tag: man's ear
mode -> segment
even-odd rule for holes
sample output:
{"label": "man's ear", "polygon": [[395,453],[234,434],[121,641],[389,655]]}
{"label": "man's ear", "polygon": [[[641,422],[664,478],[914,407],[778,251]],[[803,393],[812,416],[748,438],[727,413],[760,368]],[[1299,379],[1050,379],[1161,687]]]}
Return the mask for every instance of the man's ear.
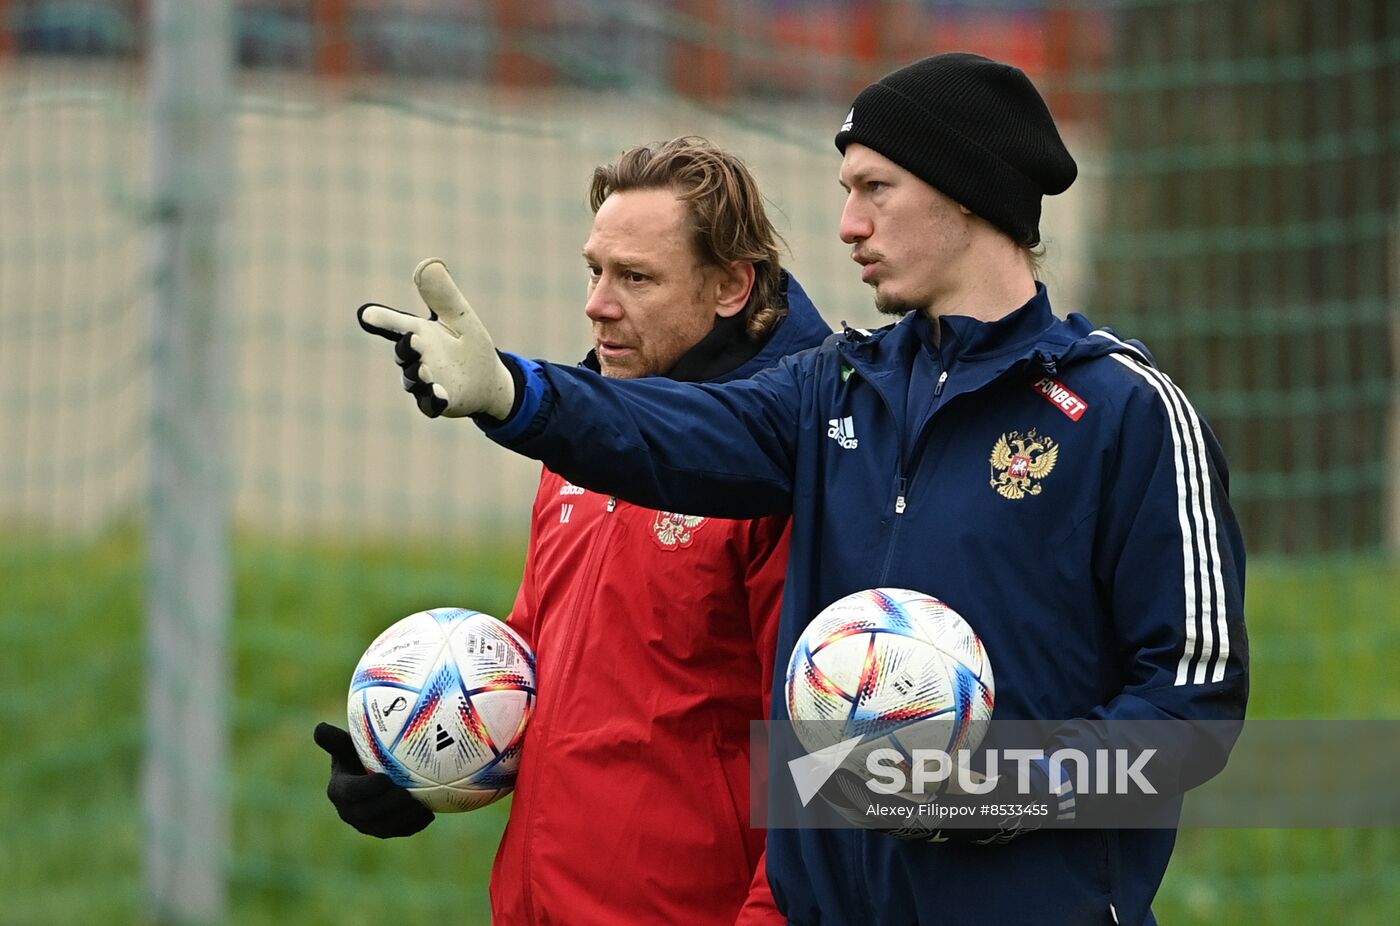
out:
{"label": "man's ear", "polygon": [[736,261],[723,268],[718,268],[715,281],[716,316],[726,318],[731,317],[742,311],[748,300],[754,284],[756,273],[753,263],[748,261]]}

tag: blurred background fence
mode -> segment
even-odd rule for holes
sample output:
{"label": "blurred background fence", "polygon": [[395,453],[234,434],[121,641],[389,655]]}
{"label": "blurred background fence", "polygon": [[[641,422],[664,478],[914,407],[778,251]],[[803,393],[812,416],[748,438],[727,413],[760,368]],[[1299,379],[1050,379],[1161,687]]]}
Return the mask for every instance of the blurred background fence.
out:
{"label": "blurred background fence", "polygon": [[[560,0],[235,2],[0,0],[0,696],[8,747],[0,756],[0,923],[132,922],[187,917],[236,923],[367,923],[422,916],[487,923],[485,879],[508,805],[444,821],[413,840],[373,845],[338,822],[323,796],[325,761],[309,740],[315,720],[343,717],[343,694],[357,654],[392,619],[422,607],[456,603],[504,614],[518,579],[536,467],[490,446],[469,428],[421,419],[351,314],[365,300],[415,307],[410,271],[422,256],[443,256],[503,346],[531,355],[573,361],[589,346],[582,310],[587,181],[593,166],[635,143],[700,133],[739,152],[757,172],[792,250],[790,264],[831,322],[879,322],[835,232],[841,204],[832,136],[857,89],[894,66],[938,50],[974,50],[1020,64],[1044,90],[1082,169],[1075,187],[1046,204],[1046,276],[1056,305],[1145,340],[1214,426],[1232,461],[1232,495],[1249,544],[1255,716],[1393,716],[1400,708],[1400,427],[1400,7],[1389,0],[855,0]],[[1400,839],[1391,831],[1185,832],[1157,905],[1164,922],[1305,921],[1391,922],[1400,897]],[[171,858],[216,875],[207,892],[180,901],[160,880]],[[205,840],[165,824],[206,808]],[[162,733],[161,712],[194,705],[177,737]],[[190,791],[152,785],[152,768],[172,770]],[[202,251],[178,233],[191,220],[210,233]],[[182,66],[214,81],[181,83]]]}

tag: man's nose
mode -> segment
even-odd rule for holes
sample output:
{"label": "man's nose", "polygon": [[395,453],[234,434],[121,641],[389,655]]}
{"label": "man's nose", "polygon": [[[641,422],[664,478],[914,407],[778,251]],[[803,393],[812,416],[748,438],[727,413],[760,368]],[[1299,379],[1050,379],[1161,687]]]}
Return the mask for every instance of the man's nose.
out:
{"label": "man's nose", "polygon": [[615,320],[621,317],[622,313],[620,305],[615,298],[610,284],[605,278],[601,278],[591,286],[585,308],[586,315],[591,321]]}
{"label": "man's nose", "polygon": [[873,231],[873,226],[864,209],[853,198],[848,196],[841,215],[839,230],[841,240],[848,244],[854,244],[869,238]]}

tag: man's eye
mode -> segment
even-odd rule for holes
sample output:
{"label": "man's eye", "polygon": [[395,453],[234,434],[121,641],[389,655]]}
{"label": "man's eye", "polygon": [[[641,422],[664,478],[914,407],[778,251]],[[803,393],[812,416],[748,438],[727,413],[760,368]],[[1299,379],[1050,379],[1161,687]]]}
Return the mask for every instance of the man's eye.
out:
{"label": "man's eye", "polygon": [[626,276],[629,282],[636,283],[641,283],[646,282],[649,278],[648,276],[639,272],[631,271],[626,274]]}
{"label": "man's eye", "polygon": [[590,265],[587,269],[590,278],[594,280],[598,279],[601,274],[601,270],[599,267]]}

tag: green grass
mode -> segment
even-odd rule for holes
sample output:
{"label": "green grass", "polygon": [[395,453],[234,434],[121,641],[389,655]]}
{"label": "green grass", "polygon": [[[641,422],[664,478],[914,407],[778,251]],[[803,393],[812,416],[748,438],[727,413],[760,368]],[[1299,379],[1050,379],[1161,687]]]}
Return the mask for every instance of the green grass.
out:
{"label": "green grass", "polygon": [[[324,795],[328,760],[310,741],[317,720],[343,720],[349,673],[363,648],[389,621],[423,607],[458,603],[503,615],[519,578],[521,538],[494,549],[288,544],[243,537],[236,545],[236,599],[231,655],[235,690],[231,776],[234,842],[230,865],[230,922],[238,924],[369,924],[437,917],[459,924],[489,923],[486,883],[508,803],[440,820],[416,838],[383,842],[362,837],[339,822]],[[141,882],[142,611],[145,568],[139,534],[127,529],[83,547],[47,541],[0,541],[0,707],[9,748],[0,758],[0,870],[5,888],[0,920],[8,924],[142,923]],[[1251,566],[1248,595],[1253,663],[1252,717],[1394,717],[1400,714],[1400,682],[1390,673],[1400,661],[1400,627],[1392,618],[1400,593],[1400,564],[1351,559],[1307,564],[1269,563]],[[1347,923],[1390,923],[1400,902],[1400,839],[1394,831],[1184,831],[1155,908],[1164,924],[1333,922],[1341,910]]]}
{"label": "green grass", "polygon": [[[349,675],[363,648],[390,622],[419,608],[460,603],[503,616],[509,610],[519,576],[522,541],[510,540],[501,552],[276,544],[249,540],[238,542],[231,660],[235,689],[231,775],[234,841],[230,870],[230,921],[239,924],[375,924],[431,918],[466,924],[490,922],[486,884],[509,801],[470,814],[442,817],[414,839],[382,842],[361,836],[340,822],[324,795],[329,761],[310,739],[319,720],[344,723]],[[142,689],[144,554],[137,534],[125,530],[90,546],[0,542],[0,708],[11,749],[0,760],[0,780],[8,791],[0,806],[0,867],[6,887],[2,923],[142,923],[140,770],[143,714]]]}
{"label": "green grass", "polygon": [[[1340,559],[1305,563],[1273,561],[1250,566],[1246,595],[1251,651],[1250,718],[1400,718],[1400,624],[1394,618],[1400,597],[1400,561]],[[1400,901],[1400,832],[1389,830],[1193,830],[1183,831],[1154,909],[1163,924],[1223,923],[1280,924],[1339,922],[1351,924],[1392,924]]]}
{"label": "green grass", "polygon": [[1245,599],[1252,657],[1250,718],[1400,718],[1400,620],[1400,560],[1357,559],[1304,563],[1273,561],[1250,565]]}

